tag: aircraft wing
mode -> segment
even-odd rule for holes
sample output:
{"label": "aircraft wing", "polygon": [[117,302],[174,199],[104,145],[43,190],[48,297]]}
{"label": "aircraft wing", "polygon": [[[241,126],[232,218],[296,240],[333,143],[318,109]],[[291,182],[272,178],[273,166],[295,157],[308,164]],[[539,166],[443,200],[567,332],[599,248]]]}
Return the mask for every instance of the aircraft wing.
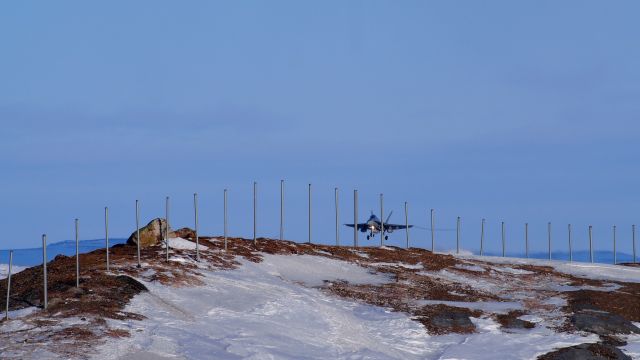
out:
{"label": "aircraft wing", "polygon": [[408,225],[408,228],[406,225],[394,224],[384,224],[385,228],[386,231],[386,229],[397,230],[411,228],[414,226],[412,225]]}
{"label": "aircraft wing", "polygon": [[358,231],[359,230],[366,229],[368,228],[368,225],[365,223],[361,223],[357,224],[344,224],[345,226],[352,227],[352,228],[357,226]]}

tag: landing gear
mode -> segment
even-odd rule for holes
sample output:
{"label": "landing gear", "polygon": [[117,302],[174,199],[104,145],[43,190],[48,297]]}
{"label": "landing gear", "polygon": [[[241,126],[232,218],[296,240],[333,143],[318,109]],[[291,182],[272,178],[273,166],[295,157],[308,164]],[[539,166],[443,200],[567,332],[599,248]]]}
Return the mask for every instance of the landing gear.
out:
{"label": "landing gear", "polygon": [[370,236],[368,234],[367,236],[367,240],[370,240]]}
{"label": "landing gear", "polygon": [[385,240],[388,240],[388,236],[385,236]]}

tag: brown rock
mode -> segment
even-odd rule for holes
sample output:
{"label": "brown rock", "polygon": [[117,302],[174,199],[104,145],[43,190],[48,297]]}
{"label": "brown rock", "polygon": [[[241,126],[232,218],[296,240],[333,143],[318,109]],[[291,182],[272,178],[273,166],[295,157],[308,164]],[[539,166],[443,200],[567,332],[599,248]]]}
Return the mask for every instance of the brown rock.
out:
{"label": "brown rock", "polygon": [[[140,229],[140,236],[141,240],[140,244],[141,248],[152,246],[156,245],[161,243],[164,237],[164,232],[167,228],[167,224],[165,219],[157,218],[151,221],[144,227]],[[126,244],[136,245],[138,241],[137,237],[137,233],[135,230],[128,239]],[[168,238],[176,237],[176,234],[169,228]]]}
{"label": "brown rock", "polygon": [[538,360],[631,360],[632,358],[624,353],[616,347],[602,343],[586,343],[557,350],[538,357]]}
{"label": "brown rock", "polygon": [[190,228],[186,227],[174,231],[177,238],[178,237],[185,239],[195,239],[196,235],[194,230]]}

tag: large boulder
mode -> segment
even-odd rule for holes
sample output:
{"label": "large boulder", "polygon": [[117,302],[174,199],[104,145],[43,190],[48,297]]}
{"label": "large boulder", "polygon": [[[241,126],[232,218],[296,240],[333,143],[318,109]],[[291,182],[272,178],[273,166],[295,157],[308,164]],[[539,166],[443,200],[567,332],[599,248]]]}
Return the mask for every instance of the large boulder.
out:
{"label": "large boulder", "polygon": [[605,312],[593,309],[585,309],[572,315],[571,321],[574,326],[578,330],[594,333],[603,336],[619,334],[623,334],[640,333],[640,328],[636,327],[632,322],[618,315]]}
{"label": "large boulder", "polygon": [[538,360],[632,360],[632,358],[624,353],[619,349],[611,345],[600,343],[586,343],[557,350],[538,357]]}
{"label": "large boulder", "polygon": [[[152,220],[144,227],[140,229],[140,247],[142,248],[157,245],[163,241],[164,237],[164,232],[167,228],[167,223],[165,219],[157,218]],[[138,242],[137,233],[135,230],[128,239],[126,244],[137,245]],[[168,238],[172,238],[176,237],[175,233],[169,228]]]}

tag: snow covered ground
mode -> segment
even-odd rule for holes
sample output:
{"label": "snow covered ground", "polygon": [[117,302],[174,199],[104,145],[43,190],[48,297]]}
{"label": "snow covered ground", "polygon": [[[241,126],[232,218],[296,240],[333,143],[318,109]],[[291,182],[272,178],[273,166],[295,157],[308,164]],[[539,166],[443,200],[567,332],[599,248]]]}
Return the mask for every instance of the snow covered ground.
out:
{"label": "snow covered ground", "polygon": [[598,263],[570,262],[563,261],[532,259],[500,257],[494,257],[471,255],[460,255],[459,258],[486,261],[498,264],[537,265],[535,266],[548,266],[552,267],[559,272],[576,276],[600,280],[606,280],[630,282],[640,283],[640,268],[629,267],[617,265],[613,265]]}
{"label": "snow covered ground", "polygon": [[[169,247],[173,249],[188,250],[195,250],[197,245],[193,242],[182,238],[177,237],[179,238],[171,238],[167,239],[168,244],[169,242]],[[209,248],[208,247],[200,244],[199,247],[200,250],[206,250]]]}
{"label": "snow covered ground", "polygon": [[[632,357],[632,359],[640,359],[640,334],[633,335],[629,335],[624,339],[629,343],[625,346],[622,346],[621,349],[628,355]],[[634,325],[640,327],[640,323],[634,323]]]}
{"label": "snow covered ground", "polygon": [[[262,253],[255,257],[235,256],[239,266],[231,271],[203,262],[196,263],[190,255],[195,249],[194,242],[179,238],[169,239],[174,264],[153,266],[153,260],[143,263],[143,270],[134,274],[150,290],[134,297],[123,311],[143,315],[145,320],[107,320],[109,326],[131,336],[95,338],[88,356],[98,359],[424,359],[531,359],[559,348],[600,340],[596,335],[577,332],[562,332],[557,329],[568,315],[559,308],[567,304],[567,293],[581,289],[615,291],[621,286],[608,281],[640,282],[640,269],[612,265],[495,257],[482,257],[469,254],[456,255],[456,262],[445,267],[433,267],[431,263],[410,261],[405,256],[382,258],[366,250],[352,250],[360,259],[344,262],[329,251],[311,249],[303,255],[278,255]],[[500,297],[500,302],[487,297],[480,301],[422,297],[409,299],[417,306],[444,305],[483,311],[482,317],[470,317],[477,332],[469,334],[430,335],[423,324],[401,309],[397,311],[338,296],[327,288],[330,284],[371,285],[374,292],[403,282],[395,278],[398,271],[428,277],[440,284],[458,284]],[[34,307],[10,313],[12,320],[0,326],[0,335],[16,331],[26,338],[38,337],[40,326],[28,328],[28,318],[39,315]],[[55,344],[25,348],[24,344],[15,342],[11,333],[11,341],[0,345],[0,351],[11,349],[13,358],[56,358],[57,354],[41,353]],[[558,275],[538,276],[532,267],[520,268],[516,265],[550,266],[560,272],[591,279],[605,279],[605,284],[572,284]],[[526,310],[526,315],[518,317],[537,325],[531,329],[509,329],[501,326],[491,314],[504,314],[514,310]],[[178,280],[183,268],[202,281],[177,283],[153,280],[163,269],[171,269],[166,278]],[[629,343],[621,349],[634,358],[640,358],[640,334],[624,337]],[[54,329],[86,323],[82,318],[64,318]],[[199,248],[205,254],[221,255],[214,240]],[[0,264],[0,279],[5,276],[7,267]],[[466,296],[464,292],[455,293],[450,289],[450,295]],[[14,273],[24,269],[14,265]],[[226,258],[229,263],[235,257],[231,254]],[[400,254],[397,248],[385,248]]]}
{"label": "snow covered ground", "polygon": [[599,340],[595,335],[557,333],[543,326],[530,330],[504,332],[496,322],[489,318],[472,318],[478,330],[476,334],[429,336],[422,325],[405,314],[333,297],[317,287],[328,281],[344,280],[351,282],[381,284],[390,280],[386,275],[374,274],[355,264],[317,256],[277,255],[263,254],[265,260],[259,264],[242,260],[239,269],[214,271],[202,269],[204,286],[175,288],[153,283],[145,283],[151,292],[136,296],[125,310],[147,316],[146,320],[110,321],[110,326],[131,331],[132,337],[108,341],[97,349],[96,359],[379,359],[495,359],[498,353],[501,359],[530,359],[557,348]]}

